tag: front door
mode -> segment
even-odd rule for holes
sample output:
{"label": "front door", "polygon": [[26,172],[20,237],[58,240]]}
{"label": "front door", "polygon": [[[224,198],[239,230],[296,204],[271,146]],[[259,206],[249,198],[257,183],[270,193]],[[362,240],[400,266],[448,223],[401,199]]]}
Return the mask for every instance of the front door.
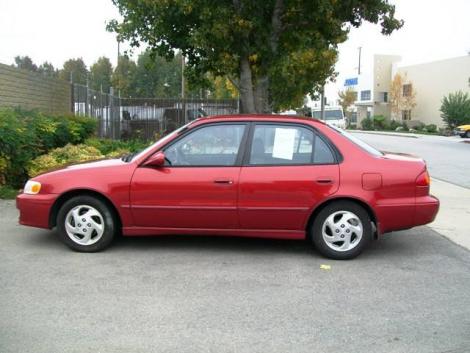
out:
{"label": "front door", "polygon": [[167,162],[165,166],[157,168],[145,167],[139,167],[134,174],[131,184],[131,204],[132,212],[136,226],[143,227],[172,228],[217,229],[238,228],[237,197],[241,160],[238,154],[247,124],[243,123],[220,123],[218,124],[205,125],[187,133],[163,149]]}
{"label": "front door", "polygon": [[310,128],[297,124],[278,124],[258,123],[254,127],[246,162],[240,173],[239,213],[241,228],[249,229],[303,230],[306,221],[310,215],[312,208],[338,189],[339,183],[339,169],[334,153],[326,141]]}

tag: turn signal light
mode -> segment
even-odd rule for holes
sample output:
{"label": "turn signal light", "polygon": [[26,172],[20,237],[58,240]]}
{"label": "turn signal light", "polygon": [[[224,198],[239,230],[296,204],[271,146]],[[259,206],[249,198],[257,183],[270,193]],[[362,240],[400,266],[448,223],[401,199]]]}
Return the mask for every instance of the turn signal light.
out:
{"label": "turn signal light", "polygon": [[429,174],[427,170],[425,170],[417,177],[416,181],[416,185],[419,186],[424,186],[422,187],[430,186],[430,178]]}

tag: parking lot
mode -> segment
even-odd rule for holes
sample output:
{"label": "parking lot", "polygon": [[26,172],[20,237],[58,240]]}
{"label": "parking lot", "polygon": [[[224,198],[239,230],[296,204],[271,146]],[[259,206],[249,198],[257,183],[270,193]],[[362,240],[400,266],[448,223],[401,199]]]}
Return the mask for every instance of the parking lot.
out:
{"label": "parking lot", "polygon": [[[91,254],[74,253],[61,244],[53,232],[19,226],[16,221],[17,212],[12,201],[1,201],[0,206],[0,269],[1,273],[0,352],[343,352],[443,352],[462,353],[470,351],[470,259],[468,251],[452,243],[426,227],[390,234],[375,243],[357,259],[350,261],[333,261],[322,258],[304,242],[251,239],[191,237],[133,238],[121,239],[106,252]],[[321,269],[321,265],[329,265],[331,269]]]}

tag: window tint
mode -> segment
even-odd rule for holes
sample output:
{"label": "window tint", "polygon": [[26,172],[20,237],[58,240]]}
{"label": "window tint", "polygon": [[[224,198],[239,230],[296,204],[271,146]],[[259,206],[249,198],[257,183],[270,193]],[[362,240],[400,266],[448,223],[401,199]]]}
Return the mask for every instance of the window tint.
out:
{"label": "window tint", "polygon": [[276,125],[257,125],[254,132],[250,154],[249,164],[254,165],[277,165],[306,164],[317,163],[322,164],[335,162],[334,157],[329,147],[309,129],[301,127]]}
{"label": "window tint", "polygon": [[314,155],[313,162],[316,164],[330,164],[335,163],[335,159],[333,154],[331,150],[327,144],[319,137],[315,137],[314,150]]}
{"label": "window tint", "polygon": [[165,156],[167,160],[167,164],[174,166],[229,166],[234,165],[236,160],[243,134],[245,129],[245,125],[239,124],[223,124],[209,126],[198,129],[184,137],[169,147],[165,151]]}

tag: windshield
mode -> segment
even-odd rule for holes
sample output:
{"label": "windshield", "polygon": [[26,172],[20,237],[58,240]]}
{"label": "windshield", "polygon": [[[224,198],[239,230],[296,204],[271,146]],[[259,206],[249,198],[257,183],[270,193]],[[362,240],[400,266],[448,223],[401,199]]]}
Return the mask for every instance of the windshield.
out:
{"label": "windshield", "polygon": [[328,126],[336,131],[364,150],[370,154],[374,156],[383,156],[383,153],[356,137],[352,134],[344,130],[332,125],[328,124]]}
{"label": "windshield", "polygon": [[139,158],[158,145],[162,145],[177,135],[182,131],[186,129],[197,120],[194,120],[167,135],[161,138],[146,148],[141,151],[131,155],[131,158],[125,161],[127,162],[131,161],[137,158]]}
{"label": "windshield", "polygon": [[[325,119],[323,120],[341,120],[343,119],[343,115],[341,110],[337,109],[338,110],[325,110]],[[317,119],[321,119],[321,111],[313,111],[312,113],[312,117]]]}

